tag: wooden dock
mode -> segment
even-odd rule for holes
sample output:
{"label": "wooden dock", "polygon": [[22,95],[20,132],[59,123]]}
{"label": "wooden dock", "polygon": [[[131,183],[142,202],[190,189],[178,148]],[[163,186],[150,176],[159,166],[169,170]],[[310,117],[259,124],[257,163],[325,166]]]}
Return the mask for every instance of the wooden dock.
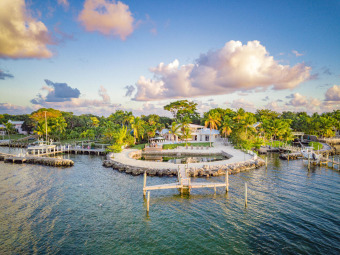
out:
{"label": "wooden dock", "polygon": [[33,151],[33,155],[42,156],[46,156],[58,154],[62,153],[75,154],[97,155],[106,155],[106,153],[105,149],[90,149],[82,148],[67,146],[56,146],[56,147],[52,149],[48,149],[42,152],[38,151],[38,152]]}
{"label": "wooden dock", "polygon": [[170,189],[177,189],[179,190],[181,194],[186,193],[190,194],[191,190],[191,189],[204,188],[213,188],[215,193],[216,192],[216,188],[221,187],[225,187],[226,192],[228,192],[229,187],[229,183],[228,178],[229,173],[227,170],[226,175],[225,181],[224,183],[202,182],[191,182],[191,178],[189,176],[185,165],[178,167],[177,175],[178,177],[178,181],[174,183],[157,185],[150,186],[146,186],[146,180],[147,176],[146,172],[144,172],[144,176],[143,195],[145,196],[147,191],[155,190]]}

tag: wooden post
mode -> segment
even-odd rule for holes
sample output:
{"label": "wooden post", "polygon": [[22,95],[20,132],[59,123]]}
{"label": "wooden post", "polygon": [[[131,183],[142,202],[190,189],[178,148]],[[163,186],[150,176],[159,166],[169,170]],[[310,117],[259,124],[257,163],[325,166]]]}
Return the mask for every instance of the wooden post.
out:
{"label": "wooden post", "polygon": [[214,192],[216,195],[216,185],[214,185]]}
{"label": "wooden post", "polygon": [[245,183],[245,207],[247,207],[247,183]]}
{"label": "wooden post", "polygon": [[268,159],[267,161],[267,155],[265,159],[265,165],[267,169],[267,163]]}
{"label": "wooden post", "polygon": [[143,196],[147,195],[146,194],[146,190],[145,189],[146,185],[146,181],[147,175],[146,170],[144,173],[144,177],[143,190]]}
{"label": "wooden post", "polygon": [[229,172],[227,169],[225,178],[226,186],[226,192],[230,191],[229,190]]}
{"label": "wooden post", "polygon": [[149,213],[150,197],[150,191],[148,191],[147,198],[147,213]]}
{"label": "wooden post", "polygon": [[334,157],[333,155],[332,162],[332,167],[334,170]]}

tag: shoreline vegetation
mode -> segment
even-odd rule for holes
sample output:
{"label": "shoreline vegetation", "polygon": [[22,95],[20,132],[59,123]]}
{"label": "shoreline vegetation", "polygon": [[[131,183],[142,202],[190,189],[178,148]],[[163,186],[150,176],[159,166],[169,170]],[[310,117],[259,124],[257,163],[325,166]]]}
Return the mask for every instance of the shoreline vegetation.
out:
{"label": "shoreline vegetation", "polygon": [[[335,137],[340,128],[340,110],[318,114],[309,115],[305,112],[284,112],[280,113],[266,109],[258,110],[254,113],[248,112],[241,108],[237,110],[217,108],[209,110],[200,115],[197,110],[197,104],[186,100],[179,100],[164,106],[172,115],[172,117],[159,116],[155,114],[135,116],[130,112],[118,110],[107,117],[89,114],[75,115],[71,112],[65,112],[50,108],[43,108],[29,114],[19,115],[0,114],[0,120],[1,128],[0,139],[18,141],[25,136],[17,134],[16,129],[8,120],[23,121],[22,130],[43,139],[47,136],[48,141],[52,140],[56,143],[63,145],[67,144],[89,146],[105,146],[108,152],[121,152],[123,148],[133,148],[140,149],[149,143],[150,139],[161,135],[161,131],[166,128],[174,139],[169,144],[163,145],[163,149],[173,149],[179,146],[214,146],[207,143],[190,143],[191,135],[188,125],[193,124],[202,125],[211,130],[215,129],[219,131],[221,137],[227,139],[236,149],[251,150],[257,149],[264,145],[278,147],[283,144],[290,144],[295,140],[294,132],[302,132],[307,135],[317,138],[328,138]],[[311,146],[316,150],[322,148],[321,144],[313,142]],[[180,140],[178,144],[174,142],[176,137]],[[31,143],[30,139],[21,143]]]}

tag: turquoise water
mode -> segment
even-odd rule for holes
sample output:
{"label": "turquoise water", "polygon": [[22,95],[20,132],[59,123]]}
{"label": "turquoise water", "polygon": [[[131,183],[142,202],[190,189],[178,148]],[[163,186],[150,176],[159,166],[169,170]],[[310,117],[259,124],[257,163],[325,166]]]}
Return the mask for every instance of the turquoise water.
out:
{"label": "turquoise water", "polygon": [[[33,165],[20,165],[0,163],[0,254],[190,254],[340,254],[339,234],[340,230],[340,175],[337,171],[313,166],[309,173],[300,161],[282,161],[275,155],[271,155],[268,162],[268,169],[263,168],[230,176],[230,192],[226,195],[223,189],[218,189],[216,196],[212,189],[193,190],[191,196],[180,196],[176,190],[151,191],[150,214],[146,215],[145,201],[142,194],[143,176],[135,177],[101,166],[102,157],[83,155],[69,155],[76,165],[71,168],[57,168]],[[176,177],[148,177],[148,185],[175,182]],[[244,182],[248,184],[248,207],[244,206]],[[198,181],[221,182],[225,178],[200,179]]]}

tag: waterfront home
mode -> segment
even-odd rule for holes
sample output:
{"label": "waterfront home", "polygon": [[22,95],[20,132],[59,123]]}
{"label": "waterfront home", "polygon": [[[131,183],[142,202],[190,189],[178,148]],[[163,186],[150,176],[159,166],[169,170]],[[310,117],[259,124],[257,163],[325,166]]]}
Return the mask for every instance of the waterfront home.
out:
{"label": "waterfront home", "polygon": [[[188,141],[195,142],[214,142],[220,137],[220,133],[218,130],[207,128],[201,125],[191,124],[189,124],[190,134],[191,132],[191,138],[188,139]],[[179,135],[175,135],[171,134],[169,129],[163,129],[160,133],[160,134],[165,140],[178,142],[179,141],[180,141],[181,132],[179,130]]]}

